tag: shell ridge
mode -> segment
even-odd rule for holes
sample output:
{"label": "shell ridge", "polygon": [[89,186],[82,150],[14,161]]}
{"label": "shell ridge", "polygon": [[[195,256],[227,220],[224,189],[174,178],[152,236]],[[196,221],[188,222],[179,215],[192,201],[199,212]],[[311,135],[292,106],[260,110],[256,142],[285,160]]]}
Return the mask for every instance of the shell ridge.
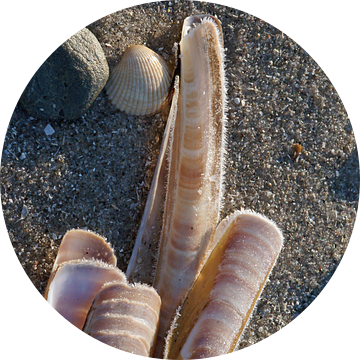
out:
{"label": "shell ridge", "polygon": [[108,95],[111,100],[112,104],[116,107],[117,102],[122,102],[124,98],[124,94],[125,94],[127,90],[128,84],[127,78],[128,74],[124,69],[124,63],[120,63],[114,69],[112,73],[112,75],[109,79],[110,85],[108,88],[106,88]]}
{"label": "shell ridge", "polygon": [[[144,74],[146,73],[146,76],[144,80],[145,80],[143,85],[146,90],[144,94],[146,97],[147,101],[146,103],[148,108],[147,110],[151,113],[155,111],[156,104],[154,99],[155,91],[153,84],[154,84],[154,73],[153,66],[159,66],[157,62],[156,65],[152,65],[154,61],[148,57],[143,59],[142,58],[142,63]],[[145,107],[143,111],[146,111]],[[145,106],[145,101],[144,104]]]}
{"label": "shell ridge", "polygon": [[99,321],[105,320],[121,320],[119,319],[129,320],[139,326],[146,328],[146,329],[150,334],[152,330],[152,328],[148,321],[147,321],[132,314],[128,314],[110,313],[111,312],[103,314],[94,317],[92,321],[92,325],[93,327],[95,323]]}
{"label": "shell ridge", "polygon": [[[133,70],[132,69],[129,73],[126,69],[124,65],[123,65],[121,66],[120,66],[118,71],[119,75],[116,88],[114,89],[115,93],[114,98],[117,101],[113,104],[116,106],[117,102],[121,101],[122,105],[120,109],[124,112],[127,106],[126,94],[131,91],[131,83],[132,79],[130,75],[135,71]],[[133,66],[130,62],[129,64],[130,67]]]}
{"label": "shell ridge", "polygon": [[[96,340],[106,345],[113,347],[117,349],[131,354],[138,355],[145,357],[147,357],[150,350],[150,346],[144,338],[138,335],[136,335],[127,330],[101,330],[94,333],[91,337]],[[104,337],[107,339],[110,336],[115,336],[117,343],[120,339],[122,347],[120,347],[110,342],[105,340]],[[143,349],[140,353],[136,352],[134,348],[133,342],[137,342]],[[133,343],[126,346],[125,342],[130,340]]]}
{"label": "shell ridge", "polygon": [[144,69],[143,64],[143,60],[142,56],[143,54],[140,50],[135,52],[138,56],[135,62],[135,58],[132,59],[133,65],[133,70],[131,86],[128,94],[129,94],[127,105],[127,113],[133,113],[137,112],[139,115],[143,115],[143,111],[142,106],[143,103],[141,98],[142,94],[141,90],[143,85],[144,79],[146,82],[146,76],[141,83],[142,78],[140,77],[146,75],[146,71]]}

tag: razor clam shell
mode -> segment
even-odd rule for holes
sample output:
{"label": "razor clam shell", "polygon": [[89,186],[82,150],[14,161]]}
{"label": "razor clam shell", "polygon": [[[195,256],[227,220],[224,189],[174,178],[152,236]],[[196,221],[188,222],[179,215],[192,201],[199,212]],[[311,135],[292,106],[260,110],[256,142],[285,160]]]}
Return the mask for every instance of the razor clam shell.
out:
{"label": "razor clam shell", "polygon": [[115,282],[104,285],[97,295],[90,311],[85,325],[83,331],[95,338],[109,345],[125,351],[144,356],[149,356],[156,336],[161,302],[160,297],[152,287],[140,284],[129,284],[121,282]]}
{"label": "razor clam shell", "polygon": [[118,109],[132,115],[149,115],[158,112],[166,103],[171,84],[172,76],[170,67],[162,57],[147,47],[142,45],[133,45],[126,50],[119,64],[113,70],[105,87],[108,96],[114,106]]}
{"label": "razor clam shell", "polygon": [[202,23],[202,21],[210,20],[210,21],[214,22],[218,29],[218,41],[220,42],[220,46],[223,48],[224,44],[223,39],[223,35],[221,26],[221,22],[215,17],[208,14],[196,14],[198,15],[193,15],[186,18],[184,21],[182,29],[182,38],[191,32],[191,30],[197,26]]}
{"label": "razor clam shell", "polygon": [[179,358],[185,359],[211,357],[225,354],[234,351],[242,333],[281,250],[283,242],[282,233],[273,222],[258,214],[247,211],[238,211],[220,223],[215,236],[218,242],[185,300],[173,324],[172,329],[168,337],[165,357],[174,359]]}
{"label": "razor clam shell", "polygon": [[56,272],[58,266],[63,263],[71,260],[92,259],[102,261],[112,266],[116,266],[117,260],[110,244],[102,237],[88,230],[76,229],[67,231],[62,240],[52,270],[45,292],[45,298],[47,298],[48,288]]}
{"label": "razor clam shell", "polygon": [[174,93],[172,98],[172,102],[163,138],[157,163],[151,185],[144,212],[130,260],[127,268],[126,275],[129,281],[137,281],[152,284],[154,275],[153,266],[155,256],[153,252],[158,250],[157,248],[160,237],[161,228],[163,220],[162,215],[163,215],[166,187],[166,180],[168,173],[168,160],[165,154],[169,153],[170,135],[173,131],[177,110],[177,105],[179,90],[179,77],[175,76]]}
{"label": "razor clam shell", "polygon": [[[184,35],[180,43],[181,63],[180,89],[177,114],[171,138],[169,160],[169,171],[162,233],[154,285],[162,299],[158,340],[154,357],[162,357],[165,337],[177,308],[182,302],[188,290],[193,283],[213,247],[213,241],[221,203],[224,142],[224,129],[226,98],[224,64],[224,57],[222,45],[221,29],[217,20],[206,16],[193,28],[183,31]],[[184,28],[188,26],[188,21],[184,20]]]}
{"label": "razor clam shell", "polygon": [[54,268],[63,262],[79,259],[94,259],[103,261],[115,267],[117,261],[110,244],[106,242],[105,238],[98,235],[91,231],[79,229],[74,229],[67,231],[63,238],[54,264]]}
{"label": "razor clam shell", "polygon": [[52,307],[74,325],[80,329],[83,327],[92,303],[97,293],[105,283],[117,280],[118,281],[126,282],[126,275],[118,269],[110,265],[100,261],[88,260],[72,260],[63,263],[58,266],[53,277],[49,280],[48,291],[45,297]]}

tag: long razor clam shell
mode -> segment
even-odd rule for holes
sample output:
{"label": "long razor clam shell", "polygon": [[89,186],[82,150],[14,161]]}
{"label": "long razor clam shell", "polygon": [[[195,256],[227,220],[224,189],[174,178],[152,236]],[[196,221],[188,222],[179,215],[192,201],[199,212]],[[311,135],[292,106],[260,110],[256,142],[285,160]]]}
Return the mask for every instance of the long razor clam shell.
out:
{"label": "long razor clam shell", "polygon": [[283,242],[282,233],[274,223],[261,215],[247,211],[238,211],[220,223],[217,229],[215,237],[220,239],[208,259],[194,285],[188,294],[173,324],[167,340],[166,358],[180,359],[200,358],[216,356],[234,351],[242,333],[281,250]]}
{"label": "long razor clam shell", "polygon": [[126,274],[128,281],[133,282],[138,282],[151,284],[153,281],[154,271],[153,267],[154,261],[159,244],[161,228],[163,220],[162,215],[163,214],[168,166],[166,154],[169,152],[170,134],[173,130],[175,119],[177,112],[177,105],[179,90],[179,79],[177,75],[175,81],[173,99],[162,142],[159,155],[146,205],[133,250],[127,269]]}
{"label": "long razor clam shell", "polygon": [[106,239],[88,230],[76,229],[71,230],[67,231],[62,240],[52,270],[45,292],[44,296],[46,299],[49,288],[49,286],[56,272],[57,267],[63,263],[72,260],[93,259],[105,262],[115,267],[117,260],[110,244],[106,242]]}
{"label": "long razor clam shell", "polygon": [[121,282],[115,282],[104,285],[97,295],[90,311],[85,325],[83,331],[95,338],[109,345],[125,351],[144,356],[150,356],[152,347],[157,333],[158,322],[160,310],[161,300],[155,289],[147,285],[137,284],[129,284]]}
{"label": "long razor clam shell", "polygon": [[[180,89],[177,115],[173,134],[169,159],[170,164],[162,233],[154,285],[162,299],[158,340],[154,357],[162,357],[166,334],[169,329],[177,308],[182,302],[188,290],[195,280],[206,258],[212,249],[215,230],[218,221],[221,198],[224,143],[224,127],[226,98],[223,49],[221,45],[221,29],[218,22],[207,16],[196,27],[186,31],[180,43],[181,63]],[[189,26],[186,18],[183,29]]]}
{"label": "long razor clam shell", "polygon": [[125,274],[118,269],[110,265],[100,261],[88,260],[72,260],[59,265],[52,280],[49,285],[49,290],[47,296],[47,301],[63,316],[74,325],[80,329],[83,327],[88,313],[95,297],[98,292],[105,283],[117,280],[118,281],[126,282]]}

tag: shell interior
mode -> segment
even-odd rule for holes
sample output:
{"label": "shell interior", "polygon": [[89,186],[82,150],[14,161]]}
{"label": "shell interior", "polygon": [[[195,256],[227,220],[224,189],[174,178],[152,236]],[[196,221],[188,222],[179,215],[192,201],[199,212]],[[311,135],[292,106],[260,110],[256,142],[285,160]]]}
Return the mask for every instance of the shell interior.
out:
{"label": "shell interior", "polygon": [[173,131],[177,110],[177,105],[179,90],[179,77],[176,75],[174,85],[174,92],[170,111],[163,137],[159,155],[142,219],[137,236],[131,257],[127,268],[126,275],[129,281],[135,281],[152,284],[154,275],[153,266],[157,254],[153,253],[158,251],[157,247],[160,239],[161,229],[163,221],[163,215],[169,164],[167,155],[170,151],[171,135]]}

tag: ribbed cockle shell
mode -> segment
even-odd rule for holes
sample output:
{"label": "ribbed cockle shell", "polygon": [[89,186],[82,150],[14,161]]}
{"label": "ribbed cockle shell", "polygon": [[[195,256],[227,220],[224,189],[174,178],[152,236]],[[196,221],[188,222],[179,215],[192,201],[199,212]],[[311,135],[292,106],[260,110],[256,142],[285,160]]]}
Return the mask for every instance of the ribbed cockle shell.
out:
{"label": "ribbed cockle shell", "polygon": [[169,66],[163,58],[147,47],[142,45],[133,45],[126,50],[120,62],[111,73],[107,84],[105,88],[109,98],[114,106],[120,110],[133,115],[149,115],[158,112],[166,103],[171,83],[171,71]]}

